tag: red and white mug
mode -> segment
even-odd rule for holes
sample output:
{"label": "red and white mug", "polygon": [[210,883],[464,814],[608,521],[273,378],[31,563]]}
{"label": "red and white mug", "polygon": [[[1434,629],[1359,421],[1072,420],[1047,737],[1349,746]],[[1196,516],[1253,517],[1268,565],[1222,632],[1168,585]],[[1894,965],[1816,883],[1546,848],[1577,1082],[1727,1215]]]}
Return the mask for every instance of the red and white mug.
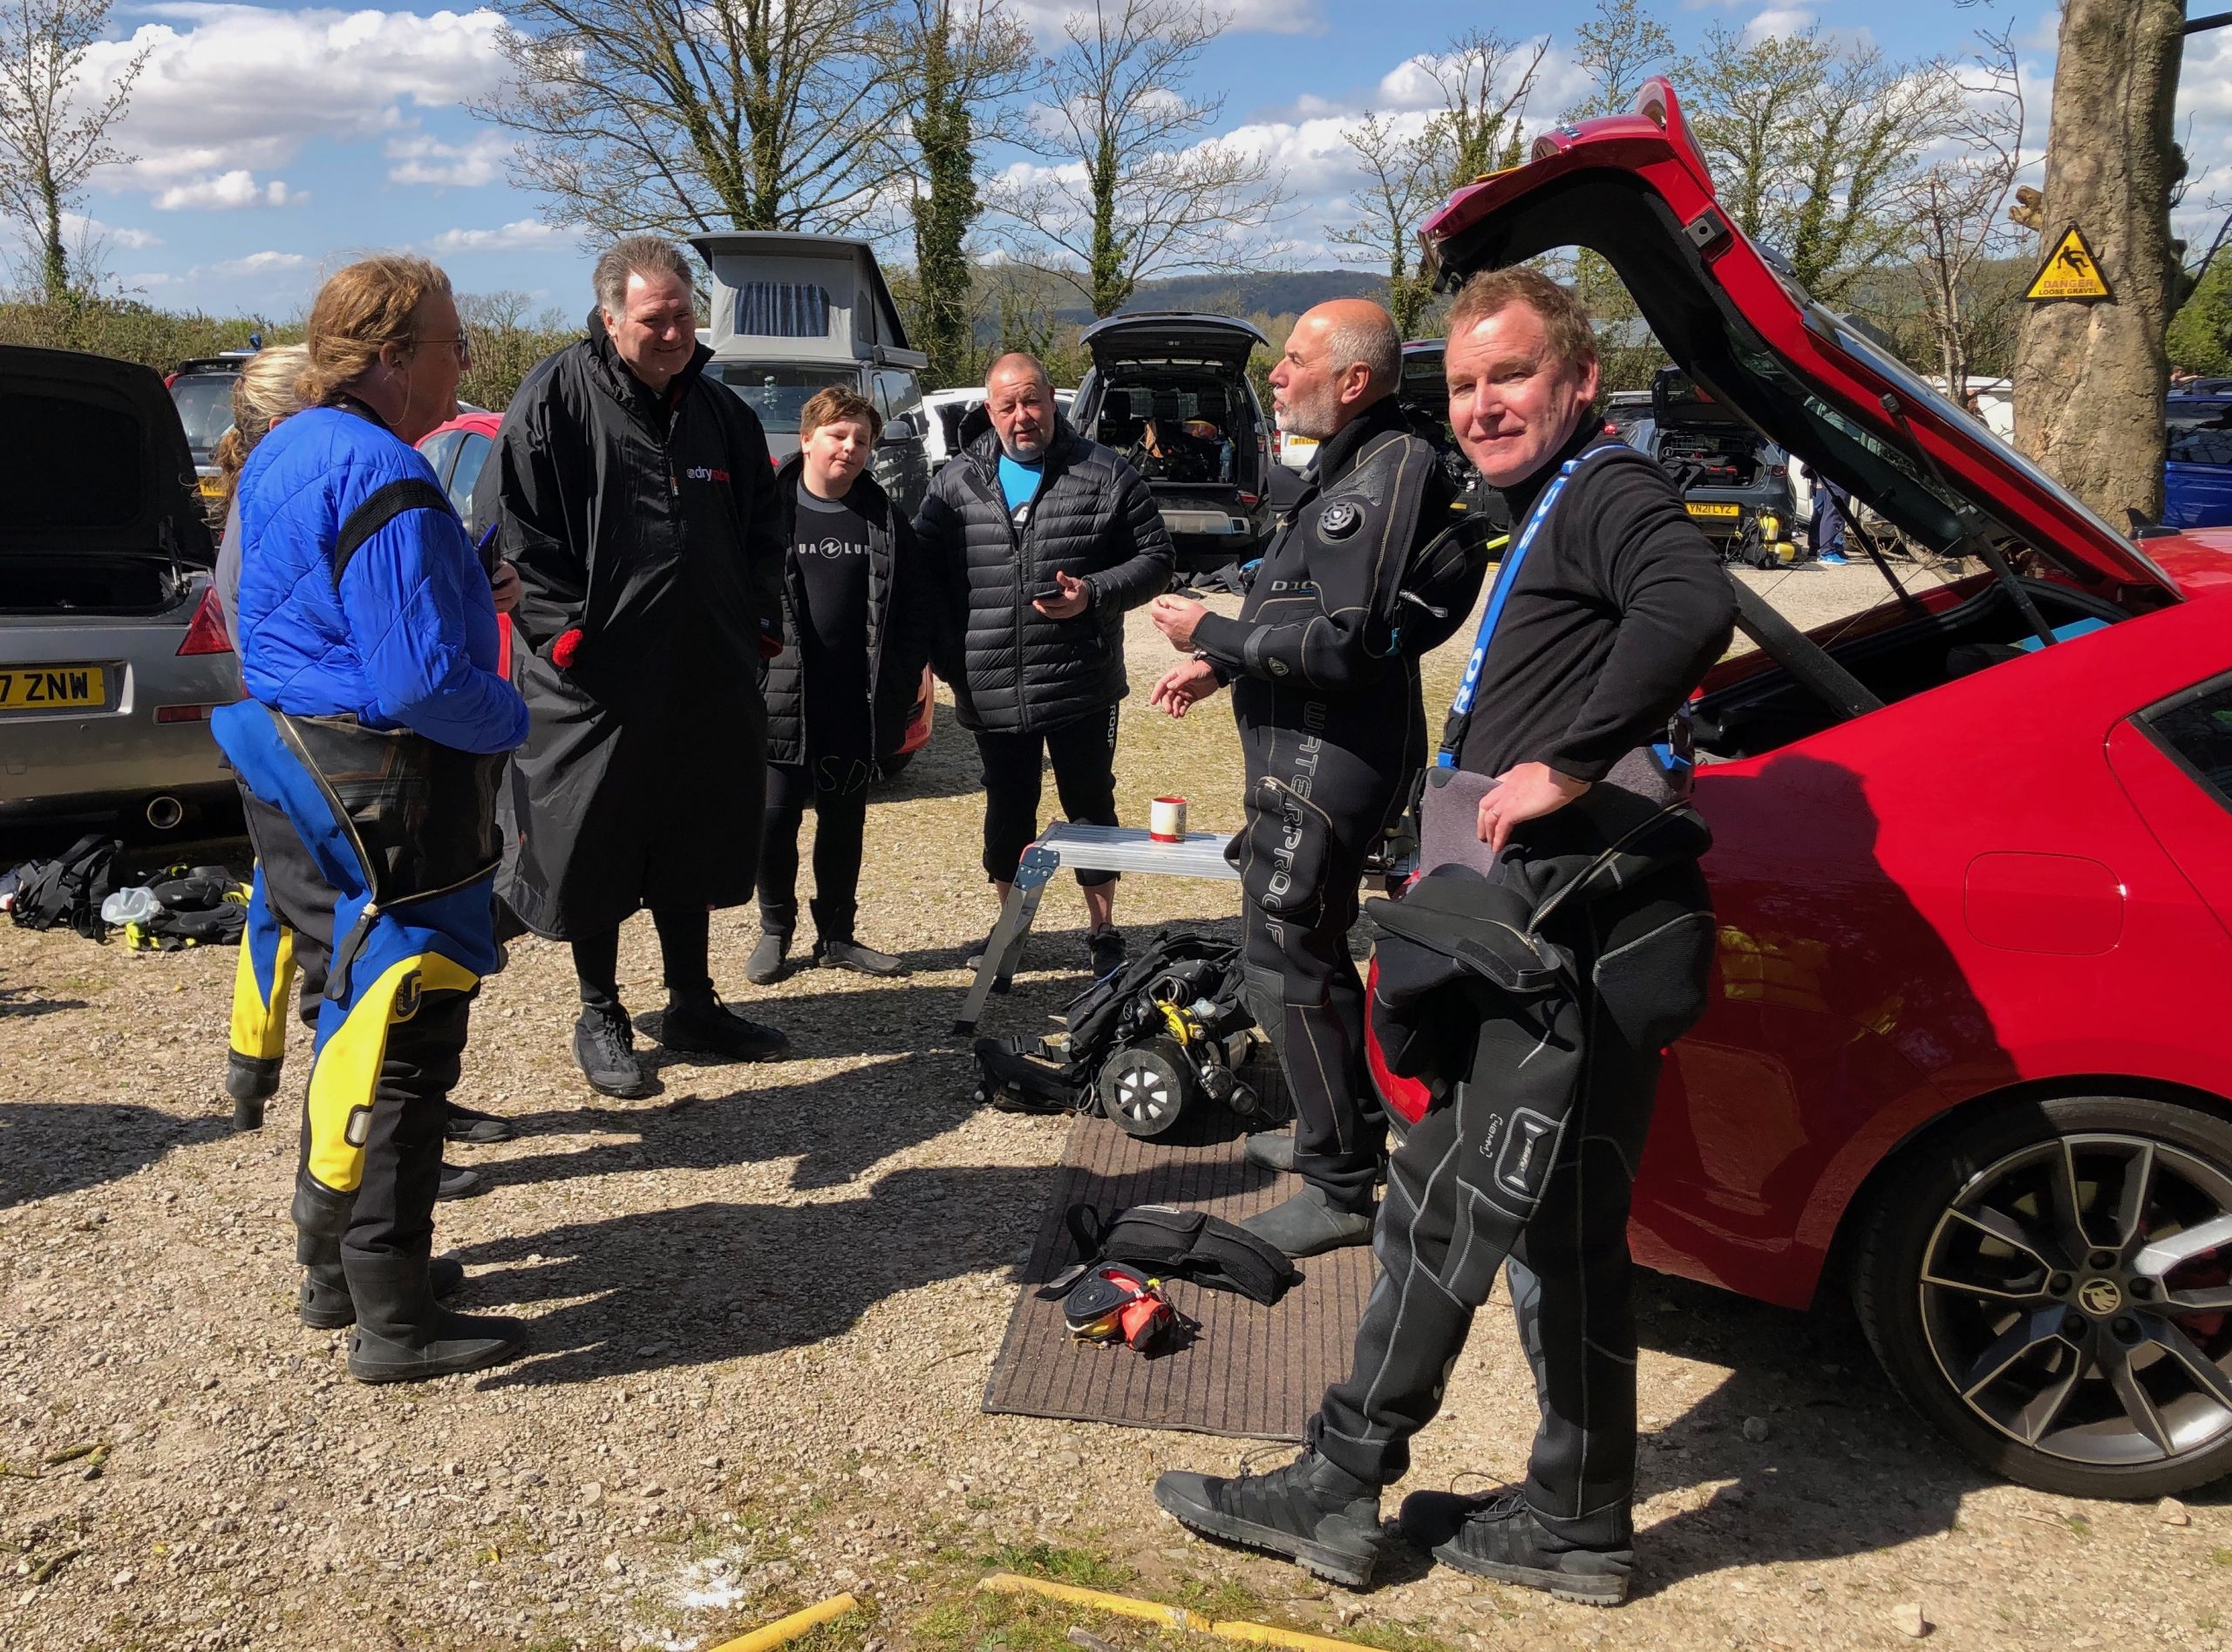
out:
{"label": "red and white mug", "polygon": [[1187,836],[1187,799],[1181,797],[1160,797],[1152,799],[1150,812],[1150,835],[1153,841],[1162,843],[1181,843]]}

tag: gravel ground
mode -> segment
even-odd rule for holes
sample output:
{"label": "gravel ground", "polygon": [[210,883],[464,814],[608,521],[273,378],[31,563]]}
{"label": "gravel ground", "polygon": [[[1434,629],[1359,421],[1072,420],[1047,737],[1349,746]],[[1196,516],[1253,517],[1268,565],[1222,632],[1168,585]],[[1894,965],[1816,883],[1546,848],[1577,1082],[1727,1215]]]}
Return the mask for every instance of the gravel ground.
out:
{"label": "gravel ground", "polygon": [[[1643,1288],[1640,1597],[1619,1613],[1594,1613],[1417,1567],[1367,1596],[1330,1592],[1279,1565],[1187,1540],[1153,1509],[1147,1487],[1164,1467],[1229,1471],[1243,1452],[1230,1441],[981,1415],[977,1404],[1065,1125],[972,1111],[966,1052],[942,1034],[966,985],[957,948],[985,930],[972,747],[945,716],[931,747],[873,813],[863,936],[914,963],[903,983],[806,971],[762,994],[741,981],[754,926],[741,914],[716,919],[716,978],[793,1033],[793,1058],[753,1068],[664,1066],[663,1095],[634,1105],[595,1098],[569,1065],[570,978],[562,948],[530,941],[480,1000],[460,1099],[512,1118],[519,1140],[459,1152],[493,1184],[484,1197],[440,1207],[439,1242],[469,1265],[468,1306],[527,1315],[534,1351],[512,1369],[407,1389],[364,1389],[343,1376],[341,1337],[301,1330],[292,1319],[291,1128],[234,1135],[219,1088],[233,952],[146,956],[0,928],[0,1645],[26,1648],[706,1648],[795,1604],[854,1588],[874,1606],[814,1638],[819,1648],[1051,1646],[1078,1621],[1114,1646],[1155,1644],[1156,1633],[1060,1609],[997,1606],[969,1587],[988,1566],[1037,1570],[1369,1640],[1385,1647],[1876,1647],[1902,1643],[1922,1620],[1950,1647],[2219,1646],[2232,1518],[2217,1492],[2183,1510],[2079,1503],[1987,1482],[1896,1406],[1838,1302],[1801,1316],[1649,1276]],[[1515,1473],[1533,1429],[1532,1391],[1506,1317],[1491,1311],[1451,1379],[1447,1413],[1422,1439],[1411,1487]],[[1178,786],[1204,829],[1237,825],[1238,747],[1221,707],[1174,726],[1131,702],[1119,760],[1125,806]],[[1079,984],[1083,911],[1066,885],[1051,894],[1022,979],[987,1024],[1030,1027]],[[1859,568],[1750,576],[1805,625],[1869,601],[1874,574]],[[1126,927],[1230,914],[1231,887],[1135,880],[1119,903]],[[656,1008],[656,948],[642,921],[625,933],[623,979],[638,1008]],[[1170,657],[1142,622],[1132,637],[1136,690]],[[1442,699],[1460,663],[1453,647],[1431,666]]]}

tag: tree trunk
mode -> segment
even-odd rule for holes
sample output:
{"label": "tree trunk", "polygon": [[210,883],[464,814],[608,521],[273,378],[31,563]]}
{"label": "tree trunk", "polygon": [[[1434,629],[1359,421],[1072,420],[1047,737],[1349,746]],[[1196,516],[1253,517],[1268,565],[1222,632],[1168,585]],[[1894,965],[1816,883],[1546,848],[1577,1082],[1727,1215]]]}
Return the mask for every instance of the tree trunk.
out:
{"label": "tree trunk", "polygon": [[69,269],[61,224],[61,193],[51,171],[42,169],[37,180],[44,219],[42,250],[45,302],[51,306],[63,304],[69,296]]}
{"label": "tree trunk", "polygon": [[2113,302],[2059,301],[2031,305],[2022,330],[2014,375],[2018,441],[2022,449],[2110,521],[2120,525],[2128,509],[2158,520],[2162,508],[2166,435],[2162,415],[2167,370],[2164,340],[2181,275],[2169,226],[2169,192],[2183,170],[2173,125],[2185,17],[2181,0],[2064,0],[2041,215],[2041,247],[2052,248],[2072,222],[2082,229],[2113,296]]}
{"label": "tree trunk", "polygon": [[975,373],[973,322],[969,303],[972,275],[964,249],[965,236],[979,209],[974,174],[973,122],[967,101],[954,89],[949,25],[942,21],[923,40],[922,90],[915,130],[925,187],[912,202],[919,291],[919,338],[915,341],[929,357],[928,379],[931,387],[946,388],[969,384]]}

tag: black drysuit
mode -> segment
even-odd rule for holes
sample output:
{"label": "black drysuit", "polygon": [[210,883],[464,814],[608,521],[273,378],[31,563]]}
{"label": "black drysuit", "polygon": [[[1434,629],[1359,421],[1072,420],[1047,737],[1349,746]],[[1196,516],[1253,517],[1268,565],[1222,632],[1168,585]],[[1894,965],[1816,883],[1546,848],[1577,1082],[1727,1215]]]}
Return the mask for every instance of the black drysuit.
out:
{"label": "black drysuit", "polygon": [[704,347],[662,393],[651,391],[627,370],[593,316],[589,336],[534,368],[507,410],[494,452],[476,484],[475,519],[500,524],[498,547],[521,576],[513,675],[533,714],[530,736],[514,757],[505,796],[509,857],[498,892],[526,926],[550,938],[600,942],[638,908],[690,914],[745,902],[753,893],[765,796],[766,722],[759,670],[763,653],[780,647],[784,542],[766,441],[754,413],[703,370],[711,353]]}
{"label": "black drysuit", "polygon": [[[1693,811],[1644,792],[1653,743],[1731,637],[1734,606],[1725,575],[1664,473],[1629,449],[1579,458],[1593,443],[1585,430],[1538,475],[1510,491],[1514,524],[1526,524],[1562,460],[1579,461],[1511,584],[1478,672],[1477,709],[1444,737],[1466,772],[1489,777],[1530,760],[1595,783],[1575,803],[1518,827],[1487,871],[1436,868],[1384,916],[1371,1025],[1393,1071],[1427,1079],[1440,1100],[1398,1145],[1374,1235],[1381,1273],[1359,1327],[1351,1374],[1329,1390],[1311,1432],[1320,1452],[1348,1472],[1385,1485],[1407,1471],[1410,1438],[1438,1411],[1446,1377],[1506,1258],[1522,1342],[1536,1375],[1541,1417],[1524,1492],[1533,1514],[1567,1544],[1613,1551],[1630,1544],[1635,1445],[1635,1351],[1625,1225],[1664,1049],[1703,1013],[1714,928],[1698,859],[1709,840]],[[1525,965],[1528,976],[1498,981],[1495,957]]]}
{"label": "black drysuit", "polygon": [[1295,1170],[1344,1210],[1370,1210],[1385,1126],[1363,1107],[1363,988],[1347,948],[1364,860],[1400,812],[1427,755],[1418,660],[1460,623],[1480,587],[1478,557],[1428,605],[1404,593],[1420,548],[1439,538],[1458,553],[1453,492],[1432,448],[1410,433],[1393,397],[1378,402],[1323,445],[1303,491],[1254,574],[1237,619],[1208,614],[1198,622],[1194,642],[1233,694],[1246,765],[1245,825],[1228,852],[1243,879],[1244,976],[1250,1007],[1278,1050],[1296,1110]]}

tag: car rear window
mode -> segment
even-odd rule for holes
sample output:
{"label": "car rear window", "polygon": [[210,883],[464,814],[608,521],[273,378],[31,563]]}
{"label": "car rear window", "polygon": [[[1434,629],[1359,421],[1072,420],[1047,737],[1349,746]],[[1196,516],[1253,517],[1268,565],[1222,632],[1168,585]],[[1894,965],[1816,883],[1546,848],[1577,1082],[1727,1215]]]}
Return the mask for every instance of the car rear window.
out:
{"label": "car rear window", "polygon": [[807,400],[820,390],[834,385],[857,388],[857,375],[851,370],[733,363],[715,364],[716,376],[752,408],[767,433],[796,435],[800,428],[800,414]]}
{"label": "car rear window", "polygon": [[232,392],[238,376],[232,373],[197,373],[182,376],[172,384],[171,392],[185,429],[188,444],[198,459],[207,459],[233,421]]}
{"label": "car rear window", "polygon": [[2215,466],[2232,466],[2232,407],[2202,418],[2174,417],[2168,423],[2167,458],[2170,462]]}
{"label": "car rear window", "polygon": [[126,409],[78,398],[13,391],[0,398],[0,451],[9,453],[11,468],[19,479],[37,479],[37,486],[18,486],[11,491],[10,530],[66,531],[126,527],[140,520],[145,510],[146,464],[142,456],[143,432],[138,417]]}
{"label": "car rear window", "polygon": [[2228,809],[2232,809],[2232,674],[2195,686],[2140,714],[2140,725]]}

